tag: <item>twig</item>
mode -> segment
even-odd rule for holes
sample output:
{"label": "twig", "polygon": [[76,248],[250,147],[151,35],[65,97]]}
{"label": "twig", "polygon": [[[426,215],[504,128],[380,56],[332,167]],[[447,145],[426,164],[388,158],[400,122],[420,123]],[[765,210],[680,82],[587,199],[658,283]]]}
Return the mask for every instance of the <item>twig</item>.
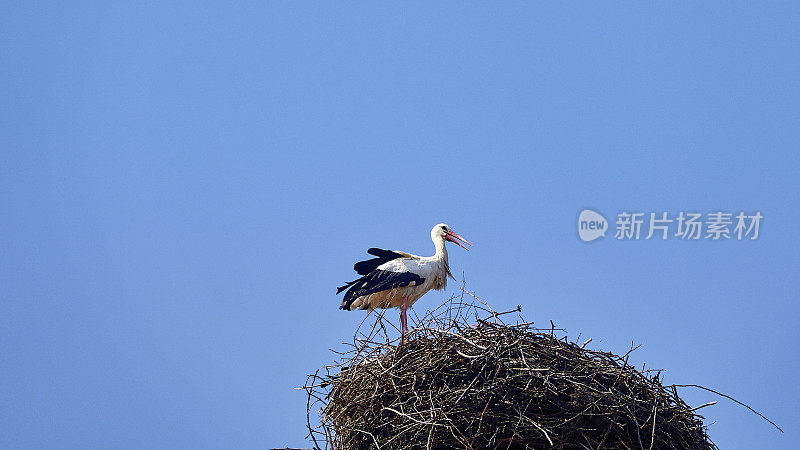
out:
{"label": "twig", "polygon": [[693,412],[700,409],[705,407],[714,405],[718,403],[717,401],[713,401],[706,403],[690,409],[689,411]]}
{"label": "twig", "polygon": [[730,396],[709,388],[702,386],[694,384],[675,384],[671,386],[680,387],[693,387],[705,390],[716,394],[729,399],[746,408],[774,426],[777,429],[783,433],[784,431],[775,423],[763,415],[746,404]]}

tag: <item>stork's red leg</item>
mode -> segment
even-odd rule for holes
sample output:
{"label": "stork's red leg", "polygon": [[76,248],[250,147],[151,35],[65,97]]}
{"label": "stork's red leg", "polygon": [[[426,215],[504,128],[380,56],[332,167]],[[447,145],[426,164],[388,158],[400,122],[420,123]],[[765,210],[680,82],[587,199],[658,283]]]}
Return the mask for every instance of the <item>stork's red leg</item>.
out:
{"label": "stork's red leg", "polygon": [[403,302],[401,308],[401,316],[402,334],[406,334],[408,332],[407,323],[407,317],[408,297],[404,297]]}

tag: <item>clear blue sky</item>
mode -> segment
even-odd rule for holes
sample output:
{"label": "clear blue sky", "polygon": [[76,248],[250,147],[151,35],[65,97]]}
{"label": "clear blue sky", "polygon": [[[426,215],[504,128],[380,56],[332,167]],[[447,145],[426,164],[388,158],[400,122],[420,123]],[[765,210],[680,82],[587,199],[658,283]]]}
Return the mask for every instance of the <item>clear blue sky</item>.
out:
{"label": "clear blue sky", "polygon": [[[721,400],[705,410],[712,438],[724,449],[794,448],[799,440],[798,332],[800,79],[800,3],[704,2],[692,5],[591,2],[549,5],[444,2],[437,4],[240,2],[236,5],[165,2],[3,2],[0,14],[0,448],[256,448],[304,445],[305,397],[297,390],[307,373],[334,358],[329,349],[348,339],[364,314],[339,311],[334,287],[353,278],[352,266],[371,245],[431,255],[430,226],[443,221],[477,245],[471,253],[451,248],[452,270],[498,309],[522,304],[527,318],[594,338],[593,348],[623,353],[633,341],[644,345],[634,355],[635,363],[667,369],[666,382],[702,384],[730,394],[760,410],[786,429],[784,436],[741,407],[704,392],[682,391],[690,405]],[[758,241],[616,241],[610,236],[588,244],[578,240],[577,213],[588,206],[612,219],[620,211],[760,211],[764,216]],[[430,293],[414,306],[419,312],[457,291],[453,285],[447,293]]]}

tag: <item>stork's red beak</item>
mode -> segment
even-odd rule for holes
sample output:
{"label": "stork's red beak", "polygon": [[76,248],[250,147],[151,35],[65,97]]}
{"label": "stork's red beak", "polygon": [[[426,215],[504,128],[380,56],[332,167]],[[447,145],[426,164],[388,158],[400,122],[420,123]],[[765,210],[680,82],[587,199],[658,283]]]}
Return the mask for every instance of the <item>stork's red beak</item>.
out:
{"label": "stork's red beak", "polygon": [[473,245],[465,239],[454,232],[452,231],[448,231],[445,236],[445,240],[456,243],[458,245],[468,251],[470,250],[460,242],[459,241],[459,240],[471,246]]}

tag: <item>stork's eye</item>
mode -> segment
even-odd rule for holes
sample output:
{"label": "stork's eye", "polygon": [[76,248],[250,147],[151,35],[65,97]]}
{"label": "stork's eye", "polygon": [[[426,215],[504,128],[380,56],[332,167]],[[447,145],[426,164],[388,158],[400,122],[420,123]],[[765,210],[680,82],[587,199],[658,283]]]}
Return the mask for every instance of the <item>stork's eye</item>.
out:
{"label": "stork's eye", "polygon": [[441,228],[442,230],[446,230],[448,228],[445,226],[441,226]]}

